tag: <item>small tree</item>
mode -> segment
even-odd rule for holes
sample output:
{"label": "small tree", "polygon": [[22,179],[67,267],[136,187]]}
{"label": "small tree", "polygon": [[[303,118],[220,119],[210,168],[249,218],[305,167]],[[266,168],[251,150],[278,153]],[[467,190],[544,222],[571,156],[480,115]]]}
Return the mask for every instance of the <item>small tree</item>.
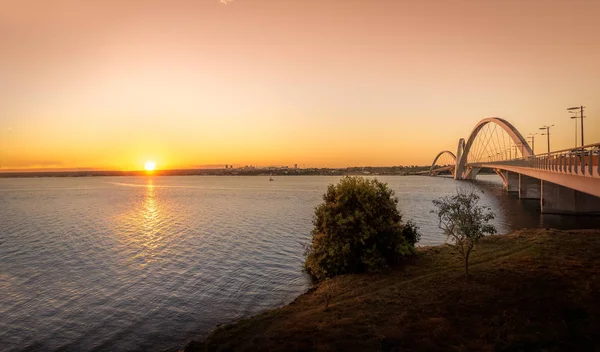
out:
{"label": "small tree", "polygon": [[467,279],[469,276],[469,256],[475,245],[485,234],[492,234],[496,233],[495,227],[488,222],[496,217],[489,208],[478,205],[479,197],[472,189],[467,191],[459,189],[455,195],[443,197],[433,202],[437,209],[437,213],[439,220],[439,226],[443,231],[449,241],[453,243],[449,244],[458,251],[464,259],[465,265],[465,272]]}
{"label": "small tree", "polygon": [[361,177],[343,177],[337,185],[330,185],[323,197],[324,202],[316,208],[312,241],[305,254],[305,269],[315,278],[320,280],[342,274],[370,271],[376,271],[390,265],[398,263],[402,257],[414,253],[414,245],[419,239],[418,229],[412,222],[402,223],[393,190],[389,189],[386,184],[374,179],[369,180]]}

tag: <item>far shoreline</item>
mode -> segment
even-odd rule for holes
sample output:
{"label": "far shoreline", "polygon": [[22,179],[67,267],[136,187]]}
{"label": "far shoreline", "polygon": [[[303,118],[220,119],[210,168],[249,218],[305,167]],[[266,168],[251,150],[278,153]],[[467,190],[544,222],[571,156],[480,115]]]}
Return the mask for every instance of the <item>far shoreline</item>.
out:
{"label": "far shoreline", "polygon": [[[120,176],[147,177],[178,176],[274,176],[278,177],[285,176],[422,176],[429,171],[430,166],[401,166],[379,167],[368,167],[325,168],[263,168],[247,167],[239,168],[187,169],[158,170],[150,172],[143,170],[124,171],[114,170],[77,170],[27,171],[0,171],[0,178],[36,178],[51,177],[55,178],[72,177],[111,177]],[[488,174],[495,174],[491,172]]]}

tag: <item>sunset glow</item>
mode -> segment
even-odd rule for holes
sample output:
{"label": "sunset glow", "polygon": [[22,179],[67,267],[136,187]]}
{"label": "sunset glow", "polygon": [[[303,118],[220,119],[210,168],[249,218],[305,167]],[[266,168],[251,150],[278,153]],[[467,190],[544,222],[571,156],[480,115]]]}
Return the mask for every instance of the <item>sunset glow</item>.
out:
{"label": "sunset glow", "polygon": [[540,126],[556,124],[552,137],[556,150],[574,146],[575,123],[565,108],[586,105],[585,140],[600,141],[600,40],[599,1],[555,1],[551,2],[459,0],[450,2],[381,0],[321,1],[291,0],[187,1],[61,1],[7,0],[0,14],[2,56],[1,60],[0,169],[94,169],[137,170],[150,154],[165,169],[181,169],[220,165],[299,165],[327,167],[428,164],[439,150],[456,148],[457,138],[468,136],[473,126],[484,117],[499,116],[512,122],[525,134],[537,132]]}

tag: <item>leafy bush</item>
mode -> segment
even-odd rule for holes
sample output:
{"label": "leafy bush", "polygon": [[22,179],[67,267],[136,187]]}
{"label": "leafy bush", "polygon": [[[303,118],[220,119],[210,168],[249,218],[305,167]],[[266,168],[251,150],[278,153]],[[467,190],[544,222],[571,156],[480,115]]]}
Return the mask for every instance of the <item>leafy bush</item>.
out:
{"label": "leafy bush", "polygon": [[399,262],[403,257],[414,253],[414,245],[419,239],[418,227],[412,222],[402,223],[393,190],[389,189],[386,184],[374,179],[367,179],[360,177],[343,177],[337,185],[330,184],[323,198],[324,202],[317,207],[315,211],[312,242],[305,253],[305,268],[315,278],[320,280],[342,274],[370,271],[376,271]]}

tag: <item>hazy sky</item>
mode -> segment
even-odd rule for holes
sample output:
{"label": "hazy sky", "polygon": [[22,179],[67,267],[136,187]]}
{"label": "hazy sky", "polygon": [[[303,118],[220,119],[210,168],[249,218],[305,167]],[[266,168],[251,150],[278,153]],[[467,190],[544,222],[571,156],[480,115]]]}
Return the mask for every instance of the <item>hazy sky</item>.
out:
{"label": "hazy sky", "polygon": [[[466,137],[482,117],[499,116],[511,121],[525,135],[545,124],[553,124],[552,150],[573,147],[575,126],[565,108],[586,104],[586,144],[600,141],[600,1],[503,0],[499,1],[387,0],[234,0],[104,1],[0,0],[0,168],[75,168],[140,169],[148,158],[156,161],[160,169],[216,164],[332,166],[429,164],[440,149],[455,150],[459,137]],[[544,141],[540,136],[535,143],[545,152]]]}

